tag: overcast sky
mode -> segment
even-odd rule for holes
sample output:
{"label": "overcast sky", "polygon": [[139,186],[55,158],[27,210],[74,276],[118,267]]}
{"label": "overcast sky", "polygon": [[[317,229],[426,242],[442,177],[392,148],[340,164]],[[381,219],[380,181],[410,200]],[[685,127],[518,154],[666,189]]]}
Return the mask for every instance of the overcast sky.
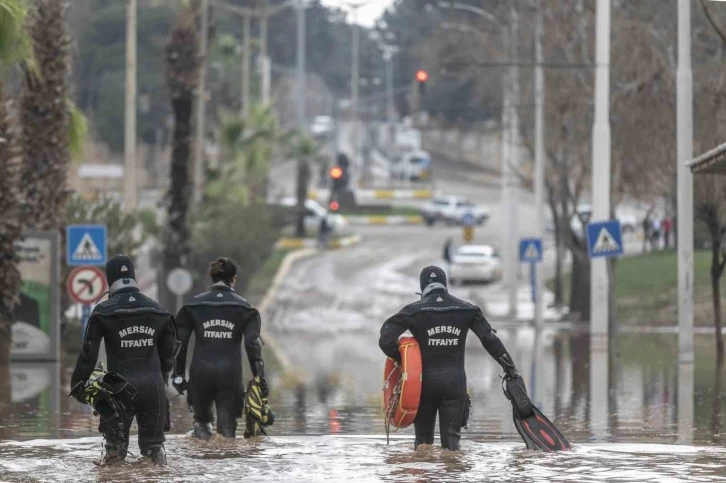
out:
{"label": "overcast sky", "polygon": [[376,19],[383,13],[385,9],[393,3],[393,0],[322,0],[322,3],[326,5],[341,7],[348,5],[365,1],[366,5],[360,8],[358,15],[359,23],[363,25],[369,26],[373,25]]}

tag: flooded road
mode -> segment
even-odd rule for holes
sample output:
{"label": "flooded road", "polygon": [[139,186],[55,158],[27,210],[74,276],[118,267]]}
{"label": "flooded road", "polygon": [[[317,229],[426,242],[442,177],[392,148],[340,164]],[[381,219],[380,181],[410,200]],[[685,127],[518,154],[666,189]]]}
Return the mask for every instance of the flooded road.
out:
{"label": "flooded road", "polygon": [[[272,394],[269,402],[278,416],[268,438],[257,441],[193,441],[184,433],[191,428],[191,417],[183,397],[173,400],[172,431],[167,440],[168,468],[152,468],[142,461],[133,435],[129,462],[120,466],[98,468],[102,444],[90,409],[66,398],[72,364],[13,365],[9,398],[0,399],[0,481],[342,481],[654,481],[726,481],[726,457],[722,436],[723,386],[716,370],[712,335],[696,335],[696,364],[679,366],[676,334],[644,328],[619,335],[620,358],[613,362],[606,353],[591,352],[589,334],[575,327],[557,326],[538,332],[525,324],[493,323],[524,377],[533,400],[576,446],[573,452],[553,455],[526,451],[511,421],[511,406],[502,393],[499,367],[472,336],[468,342],[466,366],[473,405],[469,428],[463,431],[462,452],[455,454],[432,448],[414,452],[412,428],[394,434],[387,446],[380,406],[383,358],[377,345],[378,332],[384,319],[415,298],[420,267],[438,261],[438,249],[453,230],[411,231],[368,232],[359,246],[306,258],[295,263],[263,320],[275,346],[284,349],[284,360],[276,364],[266,345]],[[452,294],[481,303],[481,286],[452,286]],[[611,376],[601,380],[591,366],[611,365]]]}

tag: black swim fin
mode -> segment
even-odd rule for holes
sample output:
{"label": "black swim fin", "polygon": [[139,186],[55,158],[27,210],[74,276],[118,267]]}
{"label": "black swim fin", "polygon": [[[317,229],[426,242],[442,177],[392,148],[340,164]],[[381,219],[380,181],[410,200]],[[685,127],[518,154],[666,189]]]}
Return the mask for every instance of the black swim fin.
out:
{"label": "black swim fin", "polygon": [[573,447],[570,443],[547,417],[543,415],[531,401],[527,393],[523,380],[519,377],[515,378],[507,377],[504,381],[504,394],[512,402],[514,423],[517,430],[524,441],[528,449],[535,450],[542,450],[550,452],[569,450]]}

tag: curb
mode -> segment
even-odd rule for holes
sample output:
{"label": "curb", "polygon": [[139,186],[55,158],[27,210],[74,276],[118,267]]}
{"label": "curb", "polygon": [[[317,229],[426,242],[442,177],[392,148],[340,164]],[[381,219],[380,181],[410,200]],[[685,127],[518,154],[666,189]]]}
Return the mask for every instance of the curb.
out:
{"label": "curb", "polygon": [[[310,238],[282,238],[276,243],[276,248],[289,249],[316,249],[319,245],[318,240]],[[342,248],[356,244],[361,241],[361,236],[357,234],[354,234],[329,241],[327,247],[333,249]]]}
{"label": "curb", "polygon": [[[433,199],[434,192],[430,189],[357,189],[354,191],[356,200],[362,201],[369,200],[396,199]],[[330,195],[328,190],[314,190],[309,192],[308,198],[315,200],[327,199]]]}
{"label": "curb", "polygon": [[346,218],[351,225],[420,225],[424,223],[423,219],[420,215],[402,216],[358,216],[355,215],[351,216],[346,216]]}
{"label": "curb", "polygon": [[[281,263],[274,277],[271,285],[258,307],[261,316],[266,320],[269,306],[274,300],[281,285],[283,280],[287,275],[290,269],[295,262],[313,255],[318,251],[314,249],[302,249],[287,254]],[[263,322],[261,333],[266,345],[268,345],[284,370],[288,370],[291,365],[274,336],[266,328]]]}

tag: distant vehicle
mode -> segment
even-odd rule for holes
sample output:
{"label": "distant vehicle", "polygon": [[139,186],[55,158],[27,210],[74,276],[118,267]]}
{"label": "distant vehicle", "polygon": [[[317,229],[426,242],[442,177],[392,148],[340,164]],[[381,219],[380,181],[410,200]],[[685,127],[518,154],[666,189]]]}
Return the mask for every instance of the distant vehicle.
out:
{"label": "distant vehicle", "polygon": [[431,178],[433,167],[430,154],[424,151],[414,151],[405,154],[400,158],[392,162],[390,168],[390,177],[394,179],[423,181]]}
{"label": "distant vehicle", "polygon": [[333,119],[329,116],[316,116],[313,120],[310,127],[310,132],[312,136],[317,137],[326,137],[332,135],[335,128],[335,124]]}
{"label": "distant vehicle", "polygon": [[470,214],[473,216],[475,224],[482,225],[488,220],[490,216],[487,210],[463,198],[455,196],[445,196],[433,200],[424,205],[420,213],[427,225],[431,226],[438,222],[443,222],[450,225],[457,225],[463,223],[466,215]]}
{"label": "distant vehicle", "polygon": [[456,249],[451,261],[449,272],[449,279],[451,283],[471,281],[478,282],[492,282],[498,280],[502,275],[502,262],[499,254],[492,246],[486,245],[462,245]]}
{"label": "distant vehicle", "polygon": [[[314,237],[318,235],[320,228],[323,219],[327,217],[328,224],[333,234],[344,233],[348,227],[348,222],[343,215],[335,213],[331,213],[315,200],[307,199],[305,203],[305,214],[304,218],[305,232],[306,236]],[[289,197],[281,199],[280,204],[281,206],[293,208],[297,205],[297,199],[293,197]]]}

